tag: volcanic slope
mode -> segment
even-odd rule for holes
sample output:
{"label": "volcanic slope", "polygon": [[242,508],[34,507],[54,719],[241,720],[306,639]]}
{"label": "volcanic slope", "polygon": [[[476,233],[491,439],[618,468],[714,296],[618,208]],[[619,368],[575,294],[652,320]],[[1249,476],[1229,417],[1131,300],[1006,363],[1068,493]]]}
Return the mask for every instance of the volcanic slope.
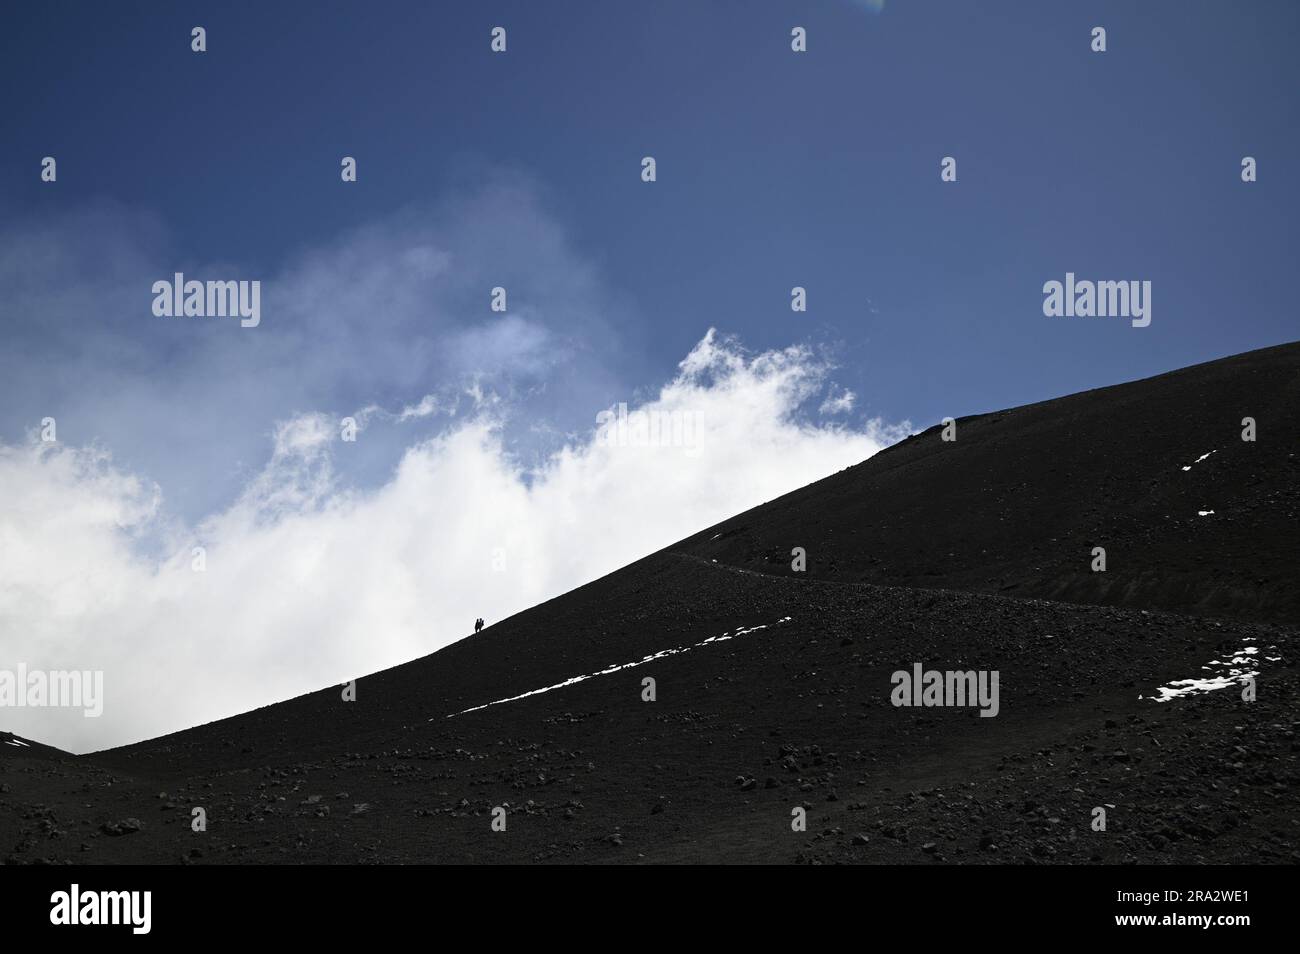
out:
{"label": "volcanic slope", "polygon": [[[1298,851],[1294,565],[1297,549],[1295,431],[1300,348],[1291,344],[1112,388],[958,422],[955,443],[931,429],[851,469],[751,511],[422,659],[358,680],[356,702],[342,702],[339,686],[158,739],[79,758],[0,745],[0,855],[12,862],[788,862],[1017,863],[1172,862],[1295,863]],[[998,715],[981,718],[978,707],[894,707],[891,673],[924,668],[998,671]],[[1157,701],[1162,686],[1218,675],[1229,687]],[[790,550],[806,548],[808,572],[790,572]],[[1092,546],[1107,548],[1107,571],[1091,572]],[[1241,417],[1255,417],[1259,439],[1241,442]],[[1238,682],[1254,672],[1258,698],[1244,701]],[[193,809],[204,809],[207,832],[191,831]],[[492,830],[493,808],[504,809],[506,831]]]}
{"label": "volcanic slope", "polygon": [[[1163,609],[1224,617],[1299,622],[1300,518],[1300,344],[1288,344],[1191,367],[1152,378],[956,421],[956,441],[944,442],[939,424],[839,473],[703,531],[672,549],[768,573],[791,574],[791,547],[804,546],[808,555],[806,576],[816,579],[961,589],[1076,602]],[[1106,550],[1105,573],[1091,570],[1093,547]],[[1255,441],[1242,440],[1245,417],[1255,421]]]}

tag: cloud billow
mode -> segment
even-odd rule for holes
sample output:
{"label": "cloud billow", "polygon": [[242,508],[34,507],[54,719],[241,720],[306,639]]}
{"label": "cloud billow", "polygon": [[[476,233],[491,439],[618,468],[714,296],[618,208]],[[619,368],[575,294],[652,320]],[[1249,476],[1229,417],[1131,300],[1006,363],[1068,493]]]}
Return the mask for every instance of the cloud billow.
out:
{"label": "cloud billow", "polygon": [[[184,728],[348,680],[421,656],[467,635],[478,615],[494,621],[567,591],[727,517],[866,458],[907,431],[851,415],[852,395],[835,386],[827,359],[805,344],[755,353],[710,329],[658,389],[639,395],[620,349],[610,294],[524,187],[505,183],[426,214],[402,214],[300,255],[268,276],[228,268],[229,278],[266,278],[261,325],[191,328],[149,315],[151,281],[179,270],[202,277],[207,268],[167,260],[165,229],[113,207],[40,231],[40,242],[23,246],[15,232],[0,235],[0,250],[23,248],[28,264],[3,273],[8,293],[0,317],[13,346],[1,360],[8,414],[0,439],[0,639],[6,667],[103,671],[103,716],[86,719],[80,710],[0,708],[0,728],[76,751],[98,749]],[[690,424],[668,440],[641,440],[634,428],[647,419]],[[504,316],[487,311],[486,288],[508,285],[514,303]],[[58,442],[43,444],[36,424],[48,413],[58,418]],[[356,441],[342,440],[341,420],[356,420]],[[110,261],[91,253],[108,240],[118,249]]]}

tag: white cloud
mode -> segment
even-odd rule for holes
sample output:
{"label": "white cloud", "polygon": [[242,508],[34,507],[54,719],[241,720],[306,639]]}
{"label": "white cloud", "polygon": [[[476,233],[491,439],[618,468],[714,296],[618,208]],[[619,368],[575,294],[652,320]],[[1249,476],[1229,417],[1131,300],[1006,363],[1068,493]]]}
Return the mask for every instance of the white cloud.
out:
{"label": "white cloud", "polygon": [[[369,438],[368,452],[338,458],[339,470],[373,485],[389,473],[403,447],[392,430],[402,423],[431,434],[441,420],[475,403],[472,383],[509,401],[527,401],[531,416],[566,429],[622,382],[662,373],[640,349],[626,348],[621,335],[639,321],[625,294],[609,287],[546,208],[539,191],[526,177],[488,172],[479,184],[399,210],[258,261],[246,261],[238,244],[210,250],[221,259],[192,259],[154,218],[115,203],[0,223],[0,440],[13,443],[30,423],[53,415],[64,440],[108,446],[118,461],[164,484],[167,509],[191,522],[230,503],[265,458],[273,426],[305,410],[354,417]],[[262,281],[262,321],[255,330],[205,319],[167,319],[152,315],[152,284],[179,272],[198,279],[250,279]],[[549,435],[512,418],[511,448]],[[509,312],[492,312],[491,288],[509,288]]]}
{"label": "white cloud", "polygon": [[856,395],[853,391],[845,389],[839,392],[833,385],[819,408],[819,414],[841,414],[850,412],[854,407],[856,400]]}
{"label": "white cloud", "polygon": [[[335,473],[334,456],[365,451],[365,432],[355,444],[340,443],[336,420],[317,414],[299,415],[276,426],[272,456],[232,504],[191,527],[161,526],[160,490],[149,479],[119,470],[102,450],[26,443],[0,449],[0,640],[8,667],[104,670],[105,704],[99,720],[66,710],[0,709],[0,729],[82,752],[187,727],[343,681],[421,656],[468,634],[477,615],[494,621],[575,587],[735,513],[862,460],[907,431],[870,422],[861,429],[809,423],[799,409],[823,389],[829,368],[801,346],[751,356],[710,331],[656,396],[630,409],[650,414],[694,416],[692,447],[619,445],[592,417],[592,431],[526,470],[507,453],[501,435],[508,404],[476,388],[470,412],[447,420],[445,431],[407,447],[390,479],[366,490],[347,484]],[[168,558],[149,560],[136,544],[146,534],[166,540]],[[430,398],[391,417],[430,417],[438,402]],[[193,545],[206,548],[206,572],[190,569]],[[505,549],[505,572],[492,569],[495,548]],[[412,263],[431,270],[442,267],[436,256]]]}
{"label": "white cloud", "polygon": [[399,421],[405,421],[424,418],[436,413],[439,409],[439,403],[434,395],[425,395],[417,404],[404,407],[398,416]]}

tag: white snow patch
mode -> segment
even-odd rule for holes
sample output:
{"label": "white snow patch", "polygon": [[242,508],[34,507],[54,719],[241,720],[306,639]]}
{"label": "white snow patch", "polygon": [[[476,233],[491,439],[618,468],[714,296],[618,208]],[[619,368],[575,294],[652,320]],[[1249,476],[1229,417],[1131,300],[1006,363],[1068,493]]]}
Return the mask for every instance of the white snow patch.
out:
{"label": "white snow patch", "polygon": [[[768,628],[769,624],[761,624],[747,629],[743,628],[717,636],[713,636],[688,646],[664,650],[645,656],[641,660],[620,664],[612,664],[600,671],[572,677],[562,682],[466,709],[456,713],[448,714],[447,718],[480,710],[491,706],[515,701],[565,687],[600,676],[607,675],[622,670],[637,667],[661,658],[687,652],[695,648],[732,639],[750,633]],[[781,625],[790,621],[792,617],[783,617],[775,625]]]}
{"label": "white snow patch", "polygon": [[[1248,679],[1258,677],[1258,648],[1254,646],[1245,646],[1235,652],[1230,659],[1224,660],[1213,659],[1201,669],[1214,674],[1216,667],[1221,671],[1217,674],[1197,679],[1177,680],[1156,689],[1156,695],[1147,697],[1157,702],[1166,702],[1182,696],[1213,691],[1243,684]],[[1280,657],[1265,657],[1269,661],[1279,661]],[[1270,650],[1277,650],[1272,645]]]}
{"label": "white snow patch", "polygon": [[1190,471],[1192,466],[1205,460],[1214,453],[1218,451],[1213,449],[1195,460],[1192,465],[1183,466],[1181,469],[1185,472]]}

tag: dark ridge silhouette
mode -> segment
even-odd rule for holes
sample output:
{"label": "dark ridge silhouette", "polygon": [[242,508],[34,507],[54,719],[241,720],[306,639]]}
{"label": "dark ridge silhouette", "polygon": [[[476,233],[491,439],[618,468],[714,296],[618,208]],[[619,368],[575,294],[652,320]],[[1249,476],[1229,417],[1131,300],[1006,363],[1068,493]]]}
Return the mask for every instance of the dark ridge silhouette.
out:
{"label": "dark ridge silhouette", "polygon": [[[942,588],[1295,623],[1300,620],[1300,552],[1296,547],[1300,513],[1300,345],[1288,344],[1204,364],[1151,378],[998,412],[957,419],[957,440],[944,444],[938,424],[853,467],[745,513],[683,541],[675,550],[767,573],[790,575],[792,545],[808,550],[808,578]],[[1090,553],[1095,546],[1106,548],[1107,572],[1092,573]],[[1243,417],[1254,417],[1260,437],[1253,443],[1241,439]]]}
{"label": "dark ridge silhouette", "polygon": [[6,731],[0,731],[0,759],[18,756],[26,758],[53,758],[60,759],[73,757],[71,753],[37,742],[33,741]]}
{"label": "dark ridge silhouette", "polygon": [[[1300,346],[1286,345],[1040,404],[959,420],[955,444],[931,429],[839,474],[766,504],[416,661],[359,679],[354,703],[337,686],[193,729],[81,758],[0,745],[0,856],[11,862],[68,861],[115,863],[530,862],[1295,863],[1295,837],[1297,463],[1295,458]],[[999,714],[988,719],[974,707],[895,707],[892,673],[924,668],[999,672]],[[1240,685],[1157,703],[1159,687],[1212,673],[1250,646],[1258,698],[1244,701]],[[1092,546],[1107,548],[1107,572],[1090,572]],[[790,572],[790,550],[807,549],[808,572]],[[1242,443],[1240,420],[1255,417],[1259,440]],[[506,809],[507,831],[490,829],[495,807]],[[208,831],[191,831],[194,809],[206,812]],[[1092,830],[1097,807],[1109,812],[1106,832]],[[491,706],[584,675],[583,681]],[[791,829],[795,811],[806,812],[806,832]]]}

